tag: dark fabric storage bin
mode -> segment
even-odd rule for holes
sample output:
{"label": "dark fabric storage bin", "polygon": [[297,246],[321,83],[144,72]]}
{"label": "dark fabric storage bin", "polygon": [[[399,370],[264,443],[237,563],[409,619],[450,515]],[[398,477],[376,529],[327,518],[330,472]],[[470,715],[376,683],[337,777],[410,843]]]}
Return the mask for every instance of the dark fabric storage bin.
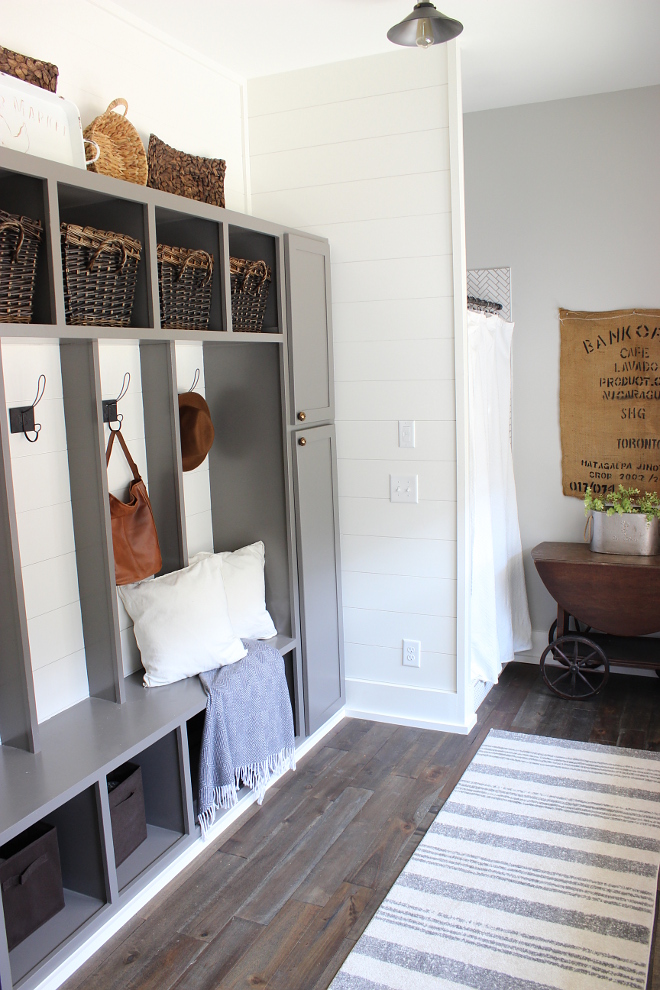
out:
{"label": "dark fabric storage bin", "polygon": [[52,917],[65,907],[56,827],[40,821],[0,848],[0,880],[8,945],[10,951]]}
{"label": "dark fabric storage bin", "polygon": [[115,861],[117,867],[147,838],[147,829],[141,769],[137,764],[125,763],[107,776]]}

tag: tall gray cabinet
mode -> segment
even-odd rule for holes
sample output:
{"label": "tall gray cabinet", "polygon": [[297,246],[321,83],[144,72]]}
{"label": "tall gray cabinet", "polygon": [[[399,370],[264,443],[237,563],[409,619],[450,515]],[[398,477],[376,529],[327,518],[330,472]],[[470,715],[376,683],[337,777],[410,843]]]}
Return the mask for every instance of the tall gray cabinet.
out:
{"label": "tall gray cabinet", "polygon": [[[99,343],[108,340],[139,342],[146,456],[150,493],[163,556],[163,574],[188,564],[185,504],[179,437],[176,360],[176,341],[193,339],[202,343],[206,394],[217,436],[209,457],[209,479],[214,550],[231,550],[262,539],[266,546],[266,602],[278,632],[274,644],[284,659],[298,744],[322,726],[344,703],[344,683],[334,415],[329,251],[326,241],[267,222],[0,148],[0,209],[42,220],[45,234],[38,266],[33,325],[1,324],[0,338],[41,338],[58,342],[76,561],[89,697],[39,725],[37,717],[14,493],[7,410],[0,359],[0,836],[0,847],[41,820],[57,825],[66,908],[9,952],[0,903],[0,990],[30,990],[163,871],[199,836],[195,807],[196,747],[206,699],[197,677],[149,691],[141,686],[141,673],[125,676],[115,587],[102,414],[102,392]],[[143,246],[131,327],[77,327],[66,323],[59,233],[61,220],[126,233],[138,238]],[[215,260],[209,331],[167,330],[160,323],[156,249],[158,243],[208,250]],[[142,767],[148,839],[119,866],[115,864],[106,776],[128,759]],[[242,333],[232,330],[229,256],[266,261],[274,274],[262,334]]]}
{"label": "tall gray cabinet", "polygon": [[305,645],[303,660],[307,689],[305,698],[307,731],[313,732],[344,704],[343,634],[340,579],[336,460],[334,419],[334,395],[329,248],[327,242],[287,232],[284,239],[288,282],[287,309],[292,376],[290,421],[295,433],[293,450],[298,558],[301,601],[301,623]]}

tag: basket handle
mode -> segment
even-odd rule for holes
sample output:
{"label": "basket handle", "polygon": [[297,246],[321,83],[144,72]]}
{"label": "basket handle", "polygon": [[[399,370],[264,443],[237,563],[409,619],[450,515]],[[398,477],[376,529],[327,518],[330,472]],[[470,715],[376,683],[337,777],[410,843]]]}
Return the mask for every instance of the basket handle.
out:
{"label": "basket handle", "polygon": [[107,108],[106,113],[110,112],[117,108],[118,106],[122,106],[124,108],[124,112],[123,116],[127,116],[128,106],[127,101],[123,98],[117,98],[110,103]]}
{"label": "basket handle", "polygon": [[95,156],[89,159],[85,158],[85,163],[86,167],[96,162],[100,158],[101,152],[100,146],[95,141],[83,137],[83,141],[85,144],[89,144],[93,146],[96,150]]}
{"label": "basket handle", "polygon": [[201,258],[208,259],[209,264],[204,274],[201,284],[203,286],[207,285],[212,276],[212,259],[208,252],[200,249],[189,254],[184,262],[181,266],[177,278],[177,282],[182,277],[185,269],[188,264],[193,262],[197,258]]}
{"label": "basket handle", "polygon": [[15,229],[19,231],[20,235],[14,253],[14,263],[18,260],[19,253],[24,241],[25,234],[25,230],[23,225],[20,221],[12,219],[8,219],[1,223],[0,224],[0,231],[7,229]]}
{"label": "basket handle", "polygon": [[249,270],[245,271],[242,282],[245,293],[256,294],[261,286],[266,280],[268,276],[267,264],[262,260],[253,262]]}
{"label": "basket handle", "polygon": [[[583,539],[585,543],[590,543],[593,537],[593,514],[588,516],[586,521],[583,535]],[[587,535],[588,529],[589,531],[589,535]]]}
{"label": "basket handle", "polygon": [[88,271],[92,270],[101,253],[108,250],[115,250],[120,249],[122,253],[122,260],[121,267],[123,268],[127,261],[127,254],[125,244],[118,238],[106,238],[99,246],[92,257],[88,265]]}

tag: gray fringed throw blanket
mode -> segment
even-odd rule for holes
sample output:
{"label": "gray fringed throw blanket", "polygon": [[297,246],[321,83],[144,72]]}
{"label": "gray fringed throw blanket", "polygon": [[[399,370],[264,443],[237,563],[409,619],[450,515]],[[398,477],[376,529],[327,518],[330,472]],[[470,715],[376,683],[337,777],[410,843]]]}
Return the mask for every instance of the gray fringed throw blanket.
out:
{"label": "gray fringed throw blanket", "polygon": [[262,803],[266,788],[271,778],[296,767],[295,758],[293,718],[282,655],[275,648],[261,641],[242,640],[248,652],[241,661],[198,675],[207,694],[206,712],[199,766],[199,819],[203,836],[213,823],[218,809],[231,807],[237,802],[237,794],[241,781],[256,793],[258,804]]}

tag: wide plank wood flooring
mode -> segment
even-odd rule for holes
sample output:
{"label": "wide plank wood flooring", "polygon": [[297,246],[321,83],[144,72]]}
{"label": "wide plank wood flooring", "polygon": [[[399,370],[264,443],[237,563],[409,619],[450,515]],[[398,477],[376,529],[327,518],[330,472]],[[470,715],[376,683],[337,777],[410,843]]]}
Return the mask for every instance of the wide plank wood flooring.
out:
{"label": "wide plank wood flooring", "polygon": [[[602,695],[583,703],[564,702],[551,695],[542,683],[537,666],[511,663],[479,709],[477,725],[468,737],[353,719],[345,720],[270,791],[262,808],[252,807],[118,933],[64,985],[67,990],[217,990],[260,987],[269,990],[325,990],[491,728],[495,728],[637,748],[660,749],[660,680],[614,674]],[[660,955],[655,942],[657,981],[649,979],[649,990],[660,990]]]}

